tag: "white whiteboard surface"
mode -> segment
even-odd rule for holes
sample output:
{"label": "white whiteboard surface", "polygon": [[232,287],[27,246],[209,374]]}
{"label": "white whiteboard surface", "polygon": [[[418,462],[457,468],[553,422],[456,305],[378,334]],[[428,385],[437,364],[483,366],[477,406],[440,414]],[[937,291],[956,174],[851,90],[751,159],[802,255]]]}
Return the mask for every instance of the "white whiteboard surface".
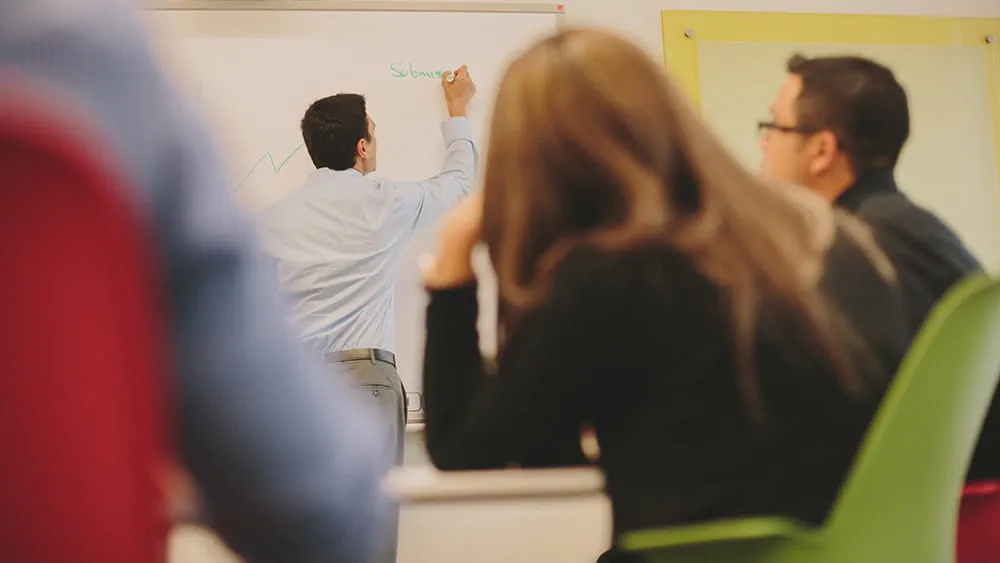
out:
{"label": "white whiteboard surface", "polygon": [[[149,17],[166,69],[196,104],[226,154],[237,199],[251,212],[260,210],[298,188],[314,169],[302,144],[299,122],[308,104],[319,98],[344,91],[365,94],[369,112],[378,125],[378,175],[397,180],[418,180],[437,173],[445,153],[439,125],[447,117],[438,77],[419,74],[454,69],[466,63],[479,90],[469,115],[477,141],[481,174],[490,114],[497,85],[509,61],[535,41],[558,30],[563,12],[554,4],[512,5],[503,12],[499,4],[436,4],[316,2],[218,2],[193,0],[160,4],[172,8],[149,11]],[[422,378],[425,294],[419,281],[416,258],[435,244],[432,229],[419,234],[406,252],[396,286],[396,353],[399,372],[411,396],[411,418],[420,419]],[[495,349],[496,286],[483,253],[477,256],[476,270],[487,274],[480,287],[480,333],[484,352],[491,355]],[[301,9],[305,6],[330,6],[338,9]],[[241,9],[205,9],[222,5]],[[407,12],[389,9],[405,4]],[[354,11],[339,9],[350,5]],[[195,6],[200,9],[174,9]]]}

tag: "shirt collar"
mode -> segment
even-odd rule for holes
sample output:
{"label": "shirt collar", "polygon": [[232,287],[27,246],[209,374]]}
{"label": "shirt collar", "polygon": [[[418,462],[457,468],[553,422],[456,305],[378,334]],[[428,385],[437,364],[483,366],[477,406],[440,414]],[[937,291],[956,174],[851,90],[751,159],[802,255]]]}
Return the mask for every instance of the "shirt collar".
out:
{"label": "shirt collar", "polygon": [[837,198],[834,205],[852,212],[857,212],[866,199],[876,195],[895,193],[899,191],[892,169],[876,169],[865,174]]}
{"label": "shirt collar", "polygon": [[363,176],[361,172],[354,168],[350,168],[345,170],[335,170],[327,168],[323,168],[319,170],[321,170],[328,174],[339,176],[353,176],[358,177]]}
{"label": "shirt collar", "polygon": [[328,168],[318,168],[310,175],[309,184],[316,182],[332,181],[341,178],[358,178],[363,176],[361,172],[356,169],[352,168],[344,170],[335,170]]}

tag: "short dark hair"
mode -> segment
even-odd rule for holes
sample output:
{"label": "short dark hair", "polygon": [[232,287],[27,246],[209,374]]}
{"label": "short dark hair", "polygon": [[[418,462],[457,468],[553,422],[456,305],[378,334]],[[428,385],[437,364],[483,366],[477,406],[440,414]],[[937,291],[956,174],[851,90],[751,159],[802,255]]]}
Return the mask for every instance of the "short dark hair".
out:
{"label": "short dark hair", "polygon": [[357,143],[362,139],[371,140],[369,131],[365,97],[359,94],[338,94],[314,101],[306,111],[301,122],[301,129],[305,145],[313,163],[318,168],[329,168],[335,170],[347,170],[355,165]]}
{"label": "short dark hair", "polygon": [[817,130],[829,130],[836,135],[841,151],[847,155],[854,174],[859,177],[874,169],[895,167],[910,130],[909,110],[906,92],[889,68],[863,57],[845,56],[808,58],[797,53],[787,61],[787,71],[801,78],[802,88],[795,105],[800,127]]}

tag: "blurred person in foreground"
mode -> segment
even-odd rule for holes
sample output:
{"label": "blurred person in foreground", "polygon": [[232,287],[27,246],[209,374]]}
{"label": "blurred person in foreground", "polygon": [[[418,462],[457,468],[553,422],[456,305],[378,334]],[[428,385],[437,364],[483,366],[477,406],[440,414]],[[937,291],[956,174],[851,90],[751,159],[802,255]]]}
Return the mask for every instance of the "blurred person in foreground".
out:
{"label": "blurred person in foreground", "polygon": [[133,191],[125,195],[149,222],[164,279],[173,365],[173,416],[180,459],[198,486],[212,524],[237,553],[254,562],[364,562],[374,553],[380,500],[375,444],[379,439],[371,411],[353,398],[347,385],[329,377],[328,368],[308,360],[283,320],[287,313],[275,303],[276,282],[253,241],[251,227],[235,207],[221,163],[197,119],[161,74],[132,4],[116,0],[0,0],[0,67],[21,74],[65,102],[63,109],[94,125],[94,149],[119,167]]}
{"label": "blurred person in foreground", "polygon": [[[818,525],[827,517],[883,392],[905,349],[905,327],[893,270],[862,225],[805,190],[765,183],[739,165],[694,113],[673,81],[636,46],[603,31],[576,29],[542,40],[513,62],[502,80],[494,111],[483,193],[465,201],[443,222],[439,250],[424,261],[424,280],[429,293],[424,381],[428,451],[435,466],[446,470],[582,464],[581,428],[594,427],[612,509],[615,533],[747,515],[780,514]],[[478,347],[476,281],[469,257],[479,240],[485,241],[498,279],[503,340],[495,376],[487,375]]]}

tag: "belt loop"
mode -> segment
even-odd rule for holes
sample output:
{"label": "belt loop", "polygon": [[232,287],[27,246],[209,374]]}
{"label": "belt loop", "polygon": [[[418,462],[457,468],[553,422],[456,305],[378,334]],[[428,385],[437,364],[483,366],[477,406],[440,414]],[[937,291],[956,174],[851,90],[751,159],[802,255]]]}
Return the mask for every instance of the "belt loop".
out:
{"label": "belt loop", "polygon": [[368,353],[369,357],[370,360],[373,365],[376,364],[376,354],[374,349],[368,349]]}

